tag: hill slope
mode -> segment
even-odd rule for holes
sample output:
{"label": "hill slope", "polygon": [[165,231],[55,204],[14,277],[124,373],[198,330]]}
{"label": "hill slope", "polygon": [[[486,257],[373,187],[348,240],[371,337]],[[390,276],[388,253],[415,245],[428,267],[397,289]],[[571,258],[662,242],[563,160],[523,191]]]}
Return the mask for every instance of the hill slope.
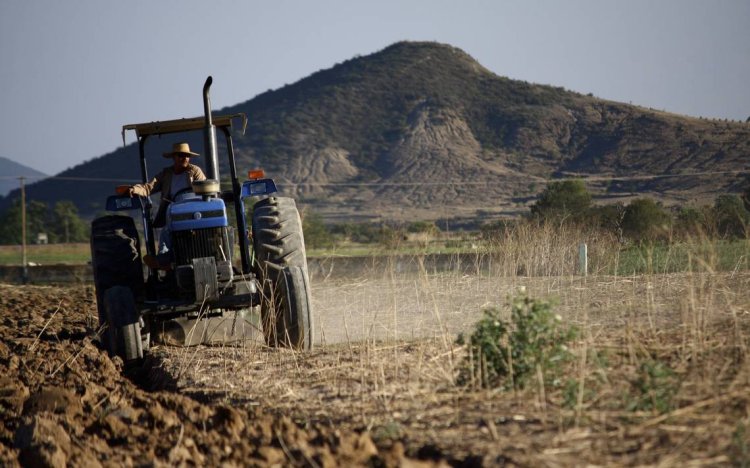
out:
{"label": "hill slope", "polygon": [[[670,203],[710,200],[718,194],[739,191],[742,175],[714,173],[750,170],[750,124],[701,120],[585,96],[559,88],[512,80],[493,74],[459,49],[440,44],[401,42],[368,56],[354,58],[295,83],[218,112],[245,112],[251,120],[246,134],[234,136],[239,172],[259,166],[278,180],[284,192],[298,198],[302,205],[331,219],[431,219],[520,213],[548,179],[574,172],[629,179],[591,182],[589,186],[599,199],[627,197],[635,193],[649,194]],[[131,145],[68,170],[60,175],[74,177],[137,179],[136,144]],[[71,193],[83,213],[95,213],[116,182],[88,182],[44,181],[29,190],[34,198],[50,199],[50,194]],[[173,140],[164,138],[153,143],[157,153],[168,147]],[[649,178],[641,176],[686,174],[707,173],[699,176]],[[152,171],[166,163],[156,155],[148,164]],[[190,141],[200,149],[200,134]]]}
{"label": "hill slope", "polygon": [[[25,177],[29,178],[33,181],[42,178],[47,177],[47,175],[41,172],[6,158],[0,156],[0,184],[0,197],[3,197],[13,190],[19,187],[18,177]],[[30,181],[26,181],[27,185]]]}

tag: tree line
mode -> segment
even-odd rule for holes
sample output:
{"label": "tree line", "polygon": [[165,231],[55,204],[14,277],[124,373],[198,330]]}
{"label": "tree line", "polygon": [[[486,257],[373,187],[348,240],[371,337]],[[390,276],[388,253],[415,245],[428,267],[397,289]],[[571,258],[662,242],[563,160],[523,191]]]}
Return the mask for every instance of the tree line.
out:
{"label": "tree line", "polygon": [[[686,240],[690,238],[725,239],[737,239],[750,238],[750,186],[744,195],[745,199],[733,194],[724,194],[717,196],[711,205],[667,207],[650,197],[637,197],[627,203],[596,205],[583,180],[565,180],[548,184],[542,191],[526,216],[519,219],[508,219],[481,224],[480,231],[482,239],[491,240],[501,235],[515,224],[524,222],[581,224],[607,232],[616,237],[622,243],[647,243]],[[416,221],[406,225],[373,223],[344,223],[328,225],[316,213],[304,213],[303,225],[306,244],[311,248],[329,248],[344,241],[366,244],[380,244],[386,246],[397,244],[407,233],[424,232],[435,234],[440,230],[434,222]]]}
{"label": "tree line", "polygon": [[[715,239],[750,238],[750,187],[745,195],[747,201],[736,195],[728,194],[718,195],[712,204],[697,206],[664,207],[661,203],[648,197],[638,197],[627,203],[596,205],[583,180],[566,180],[549,183],[531,207],[527,220],[562,223],[585,223],[613,233],[623,242],[652,242],[700,236]],[[90,224],[81,218],[74,203],[68,200],[57,201],[53,206],[33,199],[26,206],[26,243],[36,243],[38,234],[45,233],[49,243],[89,242]],[[330,248],[337,240],[346,239],[359,243],[389,243],[409,232],[436,231],[437,227],[431,222],[415,222],[407,226],[397,227],[364,223],[347,223],[328,226],[315,213],[308,213],[304,218],[305,238],[312,248]],[[16,200],[0,217],[0,245],[16,245],[21,243],[21,200]],[[484,224],[481,228],[482,237],[490,238],[519,220],[507,220]]]}
{"label": "tree line", "polygon": [[566,180],[548,184],[536,202],[532,205],[530,215],[532,219],[557,222],[584,223],[610,231],[617,235],[621,241],[642,242],[662,241],[700,236],[715,239],[728,239],[747,238],[750,231],[750,212],[747,205],[739,195],[725,194],[717,196],[712,205],[665,207],[659,202],[649,197],[638,197],[627,203],[619,203],[604,205],[594,205],[591,196],[582,180]]}
{"label": "tree line", "polygon": [[[80,217],[77,208],[74,203],[68,200],[62,200],[57,202],[52,206],[38,200],[32,200],[26,203],[26,243],[31,244],[36,243],[39,234],[46,234],[49,243],[88,242],[90,229],[89,224]],[[16,200],[4,213],[0,214],[0,245],[19,245],[22,240],[22,209],[20,200]]]}

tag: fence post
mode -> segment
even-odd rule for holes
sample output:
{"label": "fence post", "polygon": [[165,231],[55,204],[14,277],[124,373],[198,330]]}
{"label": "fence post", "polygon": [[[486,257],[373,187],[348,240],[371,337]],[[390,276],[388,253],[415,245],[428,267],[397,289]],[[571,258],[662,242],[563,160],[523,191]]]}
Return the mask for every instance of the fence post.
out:
{"label": "fence post", "polygon": [[587,276],[588,272],[587,244],[582,242],[579,246],[579,274],[583,276]]}

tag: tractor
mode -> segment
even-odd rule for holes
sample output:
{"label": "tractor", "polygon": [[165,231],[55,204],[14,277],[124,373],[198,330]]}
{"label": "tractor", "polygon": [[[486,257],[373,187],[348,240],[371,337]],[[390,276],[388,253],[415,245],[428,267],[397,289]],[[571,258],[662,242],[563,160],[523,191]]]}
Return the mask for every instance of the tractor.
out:
{"label": "tractor", "polygon": [[[91,226],[91,260],[95,285],[101,342],[111,355],[121,357],[127,366],[141,361],[153,342],[186,345],[234,342],[262,337],[268,346],[282,346],[302,350],[311,349],[313,342],[313,315],[301,220],[294,199],[277,195],[276,183],[260,170],[248,171],[248,180],[239,183],[231,133],[233,124],[241,123],[243,134],[247,124],[246,114],[213,116],[210,107],[210,87],[213,79],[209,75],[203,87],[204,116],[122,126],[123,144],[127,130],[137,135],[142,182],[149,181],[145,144],[154,136],[203,132],[206,180],[192,183],[192,187],[176,195],[167,208],[166,230],[171,246],[171,267],[166,271],[144,266],[142,248],[151,256],[157,256],[157,241],[150,198],[124,193],[108,196],[105,209],[114,213],[94,219]],[[218,161],[217,129],[224,135],[231,187],[221,188]],[[133,215],[141,219],[142,237],[137,227]]]}

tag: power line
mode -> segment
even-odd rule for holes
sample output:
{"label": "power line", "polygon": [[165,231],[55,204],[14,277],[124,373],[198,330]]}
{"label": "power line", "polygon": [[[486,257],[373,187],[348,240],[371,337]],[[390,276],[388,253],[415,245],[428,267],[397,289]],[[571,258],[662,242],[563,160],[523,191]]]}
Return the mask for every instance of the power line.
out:
{"label": "power line", "polygon": [[[592,174],[578,173],[565,173],[566,177],[556,178],[547,178],[530,175],[525,176],[539,182],[557,182],[565,180],[573,180],[577,179],[596,182],[605,181],[626,181],[649,180],[664,178],[693,177],[697,176],[734,175],[750,174],[750,170],[735,170],[731,171],[709,171],[673,174],[649,175],[623,176],[604,176]],[[293,182],[279,181],[278,185],[282,186],[299,187],[313,186],[322,187],[330,186],[335,187],[384,186],[444,186],[448,185],[467,186],[484,186],[490,184],[496,183],[496,180],[488,180],[486,181],[451,181],[429,182],[332,182],[328,183],[308,182]]]}
{"label": "power line", "polygon": [[79,181],[104,182],[133,182],[137,183],[141,181],[137,179],[107,178],[79,177],[53,176],[0,176],[0,179],[18,179],[19,177],[23,177],[27,179],[40,179],[40,181],[49,180]]}
{"label": "power line", "polygon": [[[565,180],[579,179],[585,182],[628,181],[651,180],[665,178],[728,175],[737,175],[750,174],[750,169],[744,170],[718,171],[707,171],[673,174],[643,175],[623,176],[580,173],[564,173],[564,177],[554,178],[547,178],[531,175],[525,175],[528,179],[539,182],[557,182]],[[483,186],[498,182],[496,179],[483,181],[444,181],[434,182],[430,181],[408,182],[300,182],[279,180],[278,185],[288,187],[406,187],[433,186]],[[91,177],[41,176],[19,176],[0,176],[0,179],[17,179],[21,177],[28,179],[92,182],[141,183],[138,179],[109,178]]]}
{"label": "power line", "polygon": [[[568,179],[580,179],[584,181],[606,181],[621,180],[625,181],[638,180],[649,180],[661,178],[671,178],[695,176],[732,175],[750,174],[750,170],[734,170],[732,171],[708,171],[687,173],[652,175],[626,176],[602,176],[593,174],[577,173],[564,173],[572,177],[565,177]],[[545,179],[551,181],[559,180],[561,179]]]}

